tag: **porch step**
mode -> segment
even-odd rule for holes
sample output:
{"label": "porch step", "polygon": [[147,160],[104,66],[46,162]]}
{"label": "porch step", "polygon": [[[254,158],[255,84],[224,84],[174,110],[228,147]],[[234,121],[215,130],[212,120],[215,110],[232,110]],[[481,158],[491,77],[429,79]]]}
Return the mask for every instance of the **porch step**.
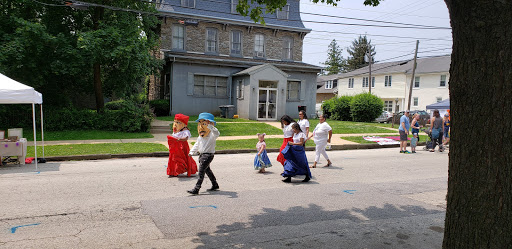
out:
{"label": "porch step", "polygon": [[171,134],[172,132],[170,126],[151,126],[150,133],[153,134]]}

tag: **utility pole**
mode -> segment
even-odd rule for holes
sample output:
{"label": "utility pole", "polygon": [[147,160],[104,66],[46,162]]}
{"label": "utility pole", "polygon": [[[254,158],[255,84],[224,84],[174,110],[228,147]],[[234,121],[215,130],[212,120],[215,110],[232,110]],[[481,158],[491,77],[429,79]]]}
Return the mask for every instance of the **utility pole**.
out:
{"label": "utility pole", "polygon": [[369,77],[368,81],[369,87],[369,93],[371,93],[372,81],[371,67],[372,61],[371,50],[371,46],[372,45],[368,44],[368,50],[369,66]]}
{"label": "utility pole", "polygon": [[418,39],[416,43],[416,48],[415,53],[413,67],[412,75],[409,92],[409,97],[408,106],[407,110],[410,110],[411,105],[411,101],[413,85],[415,79],[415,75],[416,63],[418,49],[419,41]]}

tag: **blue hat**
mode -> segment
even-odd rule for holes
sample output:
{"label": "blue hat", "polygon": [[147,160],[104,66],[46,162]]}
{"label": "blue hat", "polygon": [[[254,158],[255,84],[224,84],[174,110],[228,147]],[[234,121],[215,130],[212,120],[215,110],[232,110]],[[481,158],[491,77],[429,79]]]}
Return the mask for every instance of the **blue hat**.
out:
{"label": "blue hat", "polygon": [[214,118],[213,114],[207,113],[200,113],[198,119],[194,122],[198,122],[202,119],[206,120],[210,120],[209,121],[214,123],[215,126],[216,124],[215,120],[214,122]]}

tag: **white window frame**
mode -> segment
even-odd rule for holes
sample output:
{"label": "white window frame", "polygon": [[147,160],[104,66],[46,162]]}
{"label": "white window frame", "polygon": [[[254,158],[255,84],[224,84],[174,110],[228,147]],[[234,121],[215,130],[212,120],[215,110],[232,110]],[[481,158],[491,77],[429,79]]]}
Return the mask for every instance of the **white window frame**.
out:
{"label": "white window frame", "polygon": [[234,14],[239,14],[236,9],[236,8],[238,4],[238,0],[231,0],[231,13]]}
{"label": "white window frame", "polygon": [[[445,88],[447,86],[446,81],[447,76],[446,75],[441,75],[440,76],[439,87],[441,88]],[[444,76],[444,80],[443,77],[443,76]]]}
{"label": "white window frame", "polygon": [[[362,86],[363,88],[367,88],[370,86],[368,85],[369,83],[368,81],[369,77],[363,77],[363,81]],[[372,77],[372,88],[375,88],[375,77]]]}
{"label": "white window frame", "polygon": [[289,18],[289,14],[290,6],[288,3],[287,5],[282,7],[283,10],[282,11],[278,9],[277,11],[276,9],[276,15],[277,19],[281,19],[288,20]]}
{"label": "white window frame", "polygon": [[282,59],[285,60],[293,60],[293,38],[289,37],[284,37],[283,40],[283,55]]}
{"label": "white window frame", "polygon": [[414,80],[413,88],[417,88],[416,89],[420,88],[420,76],[416,76]]}
{"label": "white window frame", "polygon": [[[265,58],[265,37],[263,34],[259,33],[254,35],[254,57],[263,58]],[[261,46],[262,51],[259,51],[259,49]]]}
{"label": "white window frame", "polygon": [[[242,56],[242,47],[243,49],[242,43],[242,39],[243,35],[242,31],[238,30],[232,30],[231,33],[230,51],[230,54],[236,56]],[[235,44],[234,39],[235,41],[235,33],[238,33],[239,35],[239,53],[234,53],[234,48],[233,48]]]}
{"label": "white window frame", "polygon": [[[218,30],[215,28],[206,28],[206,38],[205,49],[206,53],[218,53]],[[210,32],[214,32],[215,34],[214,40],[211,40]],[[212,47],[212,42],[214,50],[210,50]]]}
{"label": "white window frame", "polygon": [[333,87],[333,81],[331,80],[327,81],[326,81],[325,85],[325,89],[332,89]]}
{"label": "white window frame", "polygon": [[392,87],[392,75],[386,75],[385,78],[385,82],[384,86],[387,87]]}
{"label": "white window frame", "polygon": [[386,100],[388,101],[384,101],[384,111],[393,112],[393,108],[394,102],[393,100]]}
{"label": "white window frame", "polygon": [[191,8],[195,8],[195,0],[181,0],[181,7]]}
{"label": "white window frame", "polygon": [[413,106],[417,107],[419,104],[419,97],[413,97]]}
{"label": "white window frame", "polygon": [[[197,93],[195,89],[195,87],[194,88],[193,95],[195,96],[214,97],[220,97],[224,98],[229,96],[228,87],[228,77],[211,75],[204,74],[194,74],[194,86],[197,86],[195,85],[199,86],[196,82],[196,77],[203,77],[203,82],[202,86],[203,88],[203,92],[201,93]],[[205,93],[207,85],[206,82],[206,77],[214,77],[215,79],[215,95],[206,95]],[[219,78],[224,78],[226,81],[226,95],[219,95],[218,90],[219,87],[224,88],[223,86],[219,86]]]}
{"label": "white window frame", "polygon": [[[172,42],[171,40],[173,50],[185,50],[185,40],[186,42],[185,35],[185,26],[183,25],[177,24],[173,24],[172,27]],[[182,33],[180,37],[178,33],[178,36],[176,36],[175,31],[179,29],[181,29]],[[179,45],[180,44],[184,47],[179,47]],[[176,41],[179,41],[177,46]]]}
{"label": "white window frame", "polygon": [[[301,86],[302,82],[300,81],[292,80],[287,82],[287,90],[286,99],[289,101],[299,101],[300,99],[301,91]],[[297,98],[290,98],[291,87],[289,86],[293,83],[298,83],[297,96]]]}
{"label": "white window frame", "polygon": [[237,80],[237,85],[236,83],[237,89],[237,99],[244,99],[244,81],[242,78],[241,80]]}
{"label": "white window frame", "polygon": [[349,88],[353,89],[354,87],[354,78],[349,78],[348,88]]}

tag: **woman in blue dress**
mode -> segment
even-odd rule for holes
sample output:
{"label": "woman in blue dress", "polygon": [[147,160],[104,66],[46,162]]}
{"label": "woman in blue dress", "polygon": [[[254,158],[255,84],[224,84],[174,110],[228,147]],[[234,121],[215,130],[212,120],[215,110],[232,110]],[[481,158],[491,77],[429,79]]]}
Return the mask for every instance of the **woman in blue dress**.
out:
{"label": "woman in blue dress", "polygon": [[291,177],[298,175],[305,175],[303,182],[308,182],[311,178],[311,174],[305,152],[305,149],[303,145],[306,140],[306,135],[302,131],[299,124],[295,123],[291,126],[294,132],[293,139],[293,143],[291,140],[288,144],[281,152],[286,160],[284,164],[284,171],[281,175],[286,178],[282,182],[291,182]]}

